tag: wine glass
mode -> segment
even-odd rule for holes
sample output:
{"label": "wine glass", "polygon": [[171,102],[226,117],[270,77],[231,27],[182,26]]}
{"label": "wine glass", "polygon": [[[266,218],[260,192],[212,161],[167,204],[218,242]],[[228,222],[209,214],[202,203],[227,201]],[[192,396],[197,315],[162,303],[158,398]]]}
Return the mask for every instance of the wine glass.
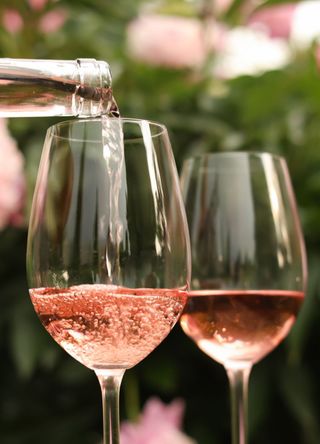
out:
{"label": "wine glass", "polygon": [[99,119],[66,121],[48,128],[40,164],[33,200],[27,246],[27,269],[32,303],[43,325],[56,342],[75,359],[96,373],[102,390],[103,406],[104,444],[119,444],[119,389],[124,372],[144,359],[168,334],[180,316],[187,298],[187,289],[190,278],[190,250],[188,230],[177,172],[166,127],[145,120],[106,118]]}
{"label": "wine glass", "polygon": [[245,444],[247,440],[247,394],[248,380],[252,365],[269,353],[286,337],[295,321],[304,298],[306,279],[306,258],[304,244],[293,191],[285,159],[267,153],[245,152],[228,152],[198,155],[186,160],[182,166],[181,183],[190,233],[192,257],[192,275],[189,299],[181,319],[182,329],[197,345],[204,352],[224,366],[228,375],[231,390],[232,444]]}

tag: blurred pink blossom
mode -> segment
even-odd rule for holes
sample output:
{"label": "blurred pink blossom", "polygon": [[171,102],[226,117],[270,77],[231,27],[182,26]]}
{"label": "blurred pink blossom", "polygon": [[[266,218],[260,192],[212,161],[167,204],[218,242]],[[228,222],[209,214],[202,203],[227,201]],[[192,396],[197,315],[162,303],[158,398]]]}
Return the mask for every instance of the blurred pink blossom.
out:
{"label": "blurred pink blossom", "polygon": [[3,229],[7,224],[19,225],[23,222],[22,214],[22,210],[24,202],[25,192],[25,180],[23,172],[24,161],[21,153],[18,149],[15,141],[11,136],[7,127],[7,121],[4,119],[0,119],[0,229]]}
{"label": "blurred pink blossom", "polygon": [[317,66],[320,71],[320,46],[318,45],[315,49],[315,57]]}
{"label": "blurred pink blossom", "polygon": [[48,2],[48,0],[28,0],[28,2],[31,8],[35,10],[40,10],[44,8],[44,7]]}
{"label": "blurred pink blossom", "polygon": [[233,0],[211,0],[212,2],[215,13],[219,15],[225,13],[230,7],[233,2]]}
{"label": "blurred pink blossom", "polygon": [[42,32],[46,34],[53,33],[59,30],[64,24],[66,20],[67,16],[67,14],[65,10],[60,8],[61,9],[56,9],[48,12],[42,17],[39,23],[39,28]]}
{"label": "blurred pink blossom", "polygon": [[14,9],[4,9],[3,14],[2,20],[5,30],[12,34],[16,34],[17,33],[22,29],[24,24],[23,19],[18,11]]}
{"label": "blurred pink blossom", "polygon": [[217,21],[213,21],[204,27],[202,22],[194,19],[180,18],[173,16],[144,15],[130,24],[128,31],[128,47],[132,56],[149,64],[160,66],[166,66],[170,68],[181,68],[201,66],[206,60],[211,51],[215,52],[213,64],[213,75],[224,78],[230,78],[242,75],[255,75],[271,69],[278,69],[287,64],[290,58],[288,44],[280,39],[272,39],[262,31],[245,27],[227,28]]}
{"label": "blurred pink blossom", "polygon": [[249,21],[249,25],[265,31],[270,37],[279,38],[289,38],[290,36],[293,18],[297,5],[296,3],[287,3],[263,8],[256,12],[250,17]]}
{"label": "blurred pink blossom", "polygon": [[152,65],[165,66],[172,68],[187,68],[201,65],[205,60],[207,53],[207,49],[201,21],[191,18],[187,18],[172,16],[167,16],[152,14],[145,14],[132,21],[127,30],[128,42],[128,48],[131,55],[136,58]]}
{"label": "blurred pink blossom", "polygon": [[146,404],[139,421],[135,424],[126,422],[122,424],[121,431],[121,444],[197,444],[193,440],[181,432],[179,429],[181,427],[184,405],[181,400],[174,400],[171,404],[166,405],[156,398],[151,398]]}
{"label": "blurred pink blossom", "polygon": [[289,40],[294,45],[302,49],[306,49],[311,45],[313,41],[320,37],[320,4],[319,0],[308,0],[295,3],[288,3],[262,8],[258,11],[252,14],[248,21],[249,26],[257,28],[263,31],[272,38],[277,37]]}
{"label": "blurred pink blossom", "polygon": [[[128,49],[131,56],[150,65],[163,66],[170,68],[191,68],[203,65],[211,51],[215,51],[215,55],[211,62],[213,75],[223,78],[231,78],[243,75],[259,75],[265,71],[284,68],[291,61],[297,48],[306,49],[315,41],[320,41],[320,0],[306,0],[295,3],[289,3],[261,8],[251,15],[246,26],[228,28],[217,20],[210,20],[206,24],[197,19],[158,15],[145,12],[130,24],[127,30]],[[221,7],[229,8],[231,0],[221,0]]]}

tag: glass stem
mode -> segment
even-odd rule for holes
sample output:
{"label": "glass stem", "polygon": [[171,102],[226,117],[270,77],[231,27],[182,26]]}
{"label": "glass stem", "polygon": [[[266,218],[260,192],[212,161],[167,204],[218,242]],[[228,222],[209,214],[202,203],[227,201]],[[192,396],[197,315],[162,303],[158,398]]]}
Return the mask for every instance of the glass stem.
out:
{"label": "glass stem", "polygon": [[243,368],[226,368],[227,373],[230,385],[231,403],[232,438],[232,444],[246,444],[248,437],[248,423],[247,418],[248,396],[248,383],[252,365],[250,365]]}
{"label": "glass stem", "polygon": [[119,408],[119,398],[121,382],[125,371],[124,369],[107,369],[109,370],[95,371],[100,384],[102,394],[103,416],[103,444],[120,444]]}

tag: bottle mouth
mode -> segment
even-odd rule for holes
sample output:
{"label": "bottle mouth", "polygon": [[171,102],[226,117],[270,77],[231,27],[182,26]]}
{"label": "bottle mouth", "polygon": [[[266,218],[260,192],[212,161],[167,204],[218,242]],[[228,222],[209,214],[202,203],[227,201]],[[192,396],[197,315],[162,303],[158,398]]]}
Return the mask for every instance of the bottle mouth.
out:
{"label": "bottle mouth", "polygon": [[79,75],[79,85],[76,91],[75,96],[77,111],[77,115],[83,117],[91,117],[100,116],[104,114],[109,114],[115,102],[113,96],[111,87],[112,83],[111,71],[108,63],[103,61],[98,61],[94,59],[77,59]]}

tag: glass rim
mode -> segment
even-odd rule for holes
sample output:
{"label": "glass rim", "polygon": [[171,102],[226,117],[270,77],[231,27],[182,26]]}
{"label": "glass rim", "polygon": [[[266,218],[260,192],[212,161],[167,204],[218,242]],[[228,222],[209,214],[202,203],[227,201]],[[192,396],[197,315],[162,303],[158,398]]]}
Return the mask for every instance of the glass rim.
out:
{"label": "glass rim", "polygon": [[[59,129],[64,127],[76,125],[80,125],[88,123],[95,123],[102,122],[102,115],[101,117],[87,118],[78,118],[61,121],[49,126],[46,133],[52,137],[67,140],[77,141],[81,141],[85,140],[73,137],[66,137],[55,133],[55,129]],[[152,138],[167,134],[168,133],[167,129],[165,125],[159,122],[147,119],[140,118],[122,117],[111,117],[107,116],[108,120],[121,122],[124,123],[130,123],[140,125],[144,122],[153,127],[159,128],[159,131],[155,134],[150,135]],[[84,139],[96,143],[101,143],[101,139],[98,138],[94,140]],[[132,137],[125,140],[139,140],[141,137]]]}
{"label": "glass rim", "polygon": [[286,163],[286,159],[283,156],[266,151],[249,151],[244,150],[240,151],[232,151],[214,152],[200,153],[187,157],[182,163],[187,166],[191,163],[196,160],[200,160],[205,158],[212,159],[210,158],[235,157],[248,157],[264,158],[268,157],[272,159],[277,161]]}

